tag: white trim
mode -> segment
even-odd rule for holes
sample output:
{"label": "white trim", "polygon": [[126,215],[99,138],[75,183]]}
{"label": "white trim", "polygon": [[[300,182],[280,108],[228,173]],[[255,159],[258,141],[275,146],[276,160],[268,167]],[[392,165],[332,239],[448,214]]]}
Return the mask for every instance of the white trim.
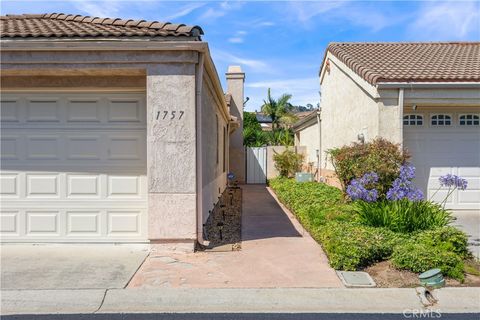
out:
{"label": "white trim", "polygon": [[480,82],[381,82],[376,85],[377,89],[383,89],[412,88],[470,88],[480,88]]}

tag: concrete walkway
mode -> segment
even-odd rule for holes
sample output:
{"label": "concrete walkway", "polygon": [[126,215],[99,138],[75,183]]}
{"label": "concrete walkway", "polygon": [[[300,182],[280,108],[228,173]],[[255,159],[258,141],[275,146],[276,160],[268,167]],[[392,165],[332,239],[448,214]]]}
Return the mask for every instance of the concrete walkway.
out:
{"label": "concrete walkway", "polygon": [[180,253],[172,253],[148,258],[130,282],[129,287],[134,288],[142,287],[219,288],[310,288],[341,287],[341,283],[333,269],[329,267],[327,258],[321,248],[300,225],[297,220],[281,208],[275,199],[263,185],[243,185],[242,251],[232,252],[199,252],[190,254]]}
{"label": "concrete walkway", "polygon": [[33,290],[50,289],[54,290],[75,289],[101,289],[124,288],[148,254],[147,247],[143,245],[132,245],[120,246],[96,244],[74,245],[70,244],[60,245],[51,244],[39,245],[2,244],[0,248],[1,258],[1,290]]}
{"label": "concrete walkway", "polygon": [[468,211],[454,211],[453,214],[456,219],[452,224],[454,226],[462,230],[467,233],[468,237],[468,241],[469,249],[477,260],[480,260],[480,212],[476,210],[470,210]]}

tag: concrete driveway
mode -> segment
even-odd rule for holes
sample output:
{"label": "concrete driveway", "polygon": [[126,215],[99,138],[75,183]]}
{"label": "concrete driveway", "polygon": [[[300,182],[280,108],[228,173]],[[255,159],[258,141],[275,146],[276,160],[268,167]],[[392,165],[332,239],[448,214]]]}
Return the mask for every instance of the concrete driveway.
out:
{"label": "concrete driveway", "polygon": [[101,289],[124,288],[145,259],[148,253],[145,247],[139,246],[89,245],[12,245],[4,244],[0,246],[1,254],[1,290],[28,289]]}
{"label": "concrete driveway", "polygon": [[454,211],[453,215],[457,218],[452,224],[467,233],[469,237],[469,249],[478,260],[480,260],[480,212],[473,210],[468,211]]}

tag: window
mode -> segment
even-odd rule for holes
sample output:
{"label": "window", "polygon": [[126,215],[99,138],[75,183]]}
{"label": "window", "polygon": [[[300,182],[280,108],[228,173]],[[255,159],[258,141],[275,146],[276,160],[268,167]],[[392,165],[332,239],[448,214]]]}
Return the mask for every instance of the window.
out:
{"label": "window", "polygon": [[465,115],[460,115],[459,120],[459,125],[462,126],[476,126],[480,125],[480,119],[479,115],[471,114],[463,114]]}
{"label": "window", "polygon": [[409,115],[405,115],[403,118],[403,125],[418,126],[424,125],[423,124],[423,117],[422,115],[410,114]]}
{"label": "window", "polygon": [[432,115],[431,118],[431,125],[434,126],[449,126],[452,124],[451,117],[450,115],[442,114],[438,114],[436,115]]}

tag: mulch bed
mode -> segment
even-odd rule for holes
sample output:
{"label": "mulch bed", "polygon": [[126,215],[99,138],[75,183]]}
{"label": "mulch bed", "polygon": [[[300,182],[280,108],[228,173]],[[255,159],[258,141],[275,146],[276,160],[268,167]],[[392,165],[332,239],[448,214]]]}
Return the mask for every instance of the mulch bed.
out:
{"label": "mulch bed", "polygon": [[[375,264],[363,270],[369,274],[374,280],[378,287],[385,288],[400,288],[417,287],[421,285],[418,278],[418,274],[408,271],[395,269],[389,261],[383,261]],[[462,283],[454,279],[446,278],[446,286],[453,287],[480,287],[480,275],[466,274],[464,283]]]}
{"label": "mulch bed", "polygon": [[232,250],[241,250],[241,231],[242,209],[242,190],[238,187],[228,187],[224,192],[210,214],[205,224],[205,235],[209,243],[208,249],[228,245],[232,245]]}

